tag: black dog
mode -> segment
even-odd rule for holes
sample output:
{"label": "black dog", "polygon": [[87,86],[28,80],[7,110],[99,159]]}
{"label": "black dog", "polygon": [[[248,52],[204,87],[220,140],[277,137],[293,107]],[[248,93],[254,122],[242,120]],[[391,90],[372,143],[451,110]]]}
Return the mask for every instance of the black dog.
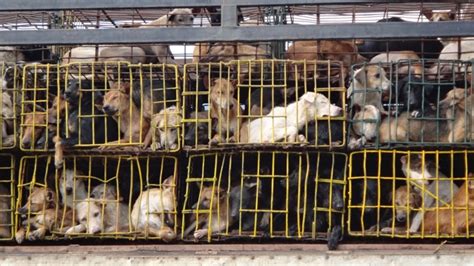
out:
{"label": "black dog", "polygon": [[[102,104],[103,96],[101,92],[97,91],[92,91],[93,84],[93,80],[71,80],[64,92],[64,97],[68,104],[68,126],[69,137],[62,140],[62,144],[66,147],[71,147],[77,144],[103,144],[107,142],[113,141],[118,139],[117,123],[112,119],[106,119],[102,111],[95,106]],[[88,117],[94,113],[95,117]],[[99,85],[99,82],[94,83]]]}
{"label": "black dog", "polygon": [[[383,41],[371,39],[364,40],[363,44],[358,45],[358,50],[361,55],[369,59],[381,53],[393,51],[404,51],[409,50],[413,51],[418,54],[422,58],[438,58],[439,55],[444,46],[439,41],[434,38],[427,38],[422,41],[420,40],[405,40],[387,41]],[[407,22],[401,18],[395,17],[390,17],[392,18],[382,19],[376,22],[380,23],[401,22]]]}
{"label": "black dog", "polygon": [[324,145],[341,145],[343,142],[343,134],[344,136],[343,127],[343,121],[339,120],[326,121],[324,120],[317,121],[312,121],[308,123],[307,128],[307,133],[304,129],[299,133],[305,135],[307,140],[311,145],[315,145],[319,146]]}
{"label": "black dog", "polygon": [[[209,143],[209,126],[207,122],[196,122],[192,121],[186,123],[184,142],[185,146],[189,146],[206,145]],[[208,112],[194,112],[190,114],[190,119],[196,118],[200,119],[208,119]],[[212,137],[214,134],[214,129],[211,133]]]}

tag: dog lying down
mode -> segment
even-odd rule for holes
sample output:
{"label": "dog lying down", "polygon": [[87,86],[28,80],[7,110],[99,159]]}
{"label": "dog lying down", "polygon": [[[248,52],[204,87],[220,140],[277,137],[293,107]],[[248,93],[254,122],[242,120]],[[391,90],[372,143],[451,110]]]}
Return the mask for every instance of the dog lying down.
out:
{"label": "dog lying down", "polygon": [[313,92],[307,92],[300,97],[298,101],[290,104],[286,107],[276,107],[267,115],[261,118],[256,119],[252,121],[247,125],[243,125],[240,131],[240,143],[267,143],[278,142],[284,140],[288,142],[306,142],[306,138],[302,135],[297,134],[306,125],[318,117],[331,116],[337,116],[341,114],[342,108],[330,103],[329,99],[325,96],[321,94]]}

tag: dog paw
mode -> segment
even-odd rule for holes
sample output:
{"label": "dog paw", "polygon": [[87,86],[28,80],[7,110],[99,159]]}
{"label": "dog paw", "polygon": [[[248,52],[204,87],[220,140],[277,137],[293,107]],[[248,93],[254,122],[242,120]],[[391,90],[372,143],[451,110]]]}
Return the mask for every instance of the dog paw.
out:
{"label": "dog paw", "polygon": [[415,118],[420,116],[420,112],[417,110],[411,112],[411,117],[414,117]]}
{"label": "dog paw", "polygon": [[383,233],[391,233],[397,231],[391,228],[393,227],[385,227],[381,229],[380,232]]}
{"label": "dog paw", "polygon": [[40,240],[44,238],[45,232],[42,230],[37,230],[30,232],[28,235],[28,239],[29,241],[33,241]]}
{"label": "dog paw", "polygon": [[214,138],[210,140],[209,145],[213,146],[217,146],[219,144],[219,140],[215,138]]}
{"label": "dog paw", "polygon": [[304,143],[308,141],[307,140],[305,136],[301,134],[299,135],[298,136],[298,140],[300,143]]}
{"label": "dog paw", "polygon": [[25,233],[22,229],[21,231],[18,231],[15,235],[15,239],[18,244],[24,243],[23,242],[25,239]]}
{"label": "dog paw", "polygon": [[235,143],[236,141],[235,137],[233,136],[227,139],[228,144],[229,143]]}
{"label": "dog paw", "polygon": [[173,150],[177,149],[177,144],[172,144],[170,147],[171,150]]}
{"label": "dog paw", "polygon": [[360,139],[351,139],[348,144],[348,148],[351,150],[353,150],[360,149],[362,146],[362,140]]}
{"label": "dog paw", "polygon": [[207,235],[207,233],[208,229],[198,229],[200,230],[196,230],[193,235],[196,240],[198,240],[202,238]]}
{"label": "dog paw", "polygon": [[151,148],[153,152],[154,151],[158,150],[162,148],[161,144],[157,142],[155,142],[151,144]]}

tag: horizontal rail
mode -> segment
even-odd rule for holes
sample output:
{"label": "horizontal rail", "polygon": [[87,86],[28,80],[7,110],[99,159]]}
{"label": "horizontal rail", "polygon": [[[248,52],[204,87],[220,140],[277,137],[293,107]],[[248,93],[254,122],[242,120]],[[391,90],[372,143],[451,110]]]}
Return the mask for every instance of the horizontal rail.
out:
{"label": "horizontal rail", "polygon": [[[186,1],[166,0],[140,0],[136,1],[124,0],[45,0],[38,1],[24,0],[4,0],[0,2],[0,11],[7,11],[54,10],[83,9],[116,9],[139,8],[165,8],[200,7],[231,5],[242,6],[266,6],[289,5],[304,5],[327,4],[377,4],[400,3],[413,3],[413,1],[407,0],[374,0],[370,1],[366,0],[231,0],[190,0]],[[423,0],[424,3],[434,2],[439,3],[468,3],[471,1],[465,0]]]}
{"label": "horizontal rail", "polygon": [[326,39],[383,38],[399,39],[404,38],[441,37],[474,36],[474,27],[473,22],[463,21],[455,22],[431,23],[411,23],[407,22],[395,23],[328,24],[320,25],[291,25],[240,27],[233,26],[223,27],[207,27],[199,28],[187,27],[140,29],[102,29],[70,30],[56,29],[32,31],[2,31],[0,35],[0,45],[26,45],[31,43],[49,45],[99,44],[119,44],[170,43],[232,41],[230,42],[293,40]]}

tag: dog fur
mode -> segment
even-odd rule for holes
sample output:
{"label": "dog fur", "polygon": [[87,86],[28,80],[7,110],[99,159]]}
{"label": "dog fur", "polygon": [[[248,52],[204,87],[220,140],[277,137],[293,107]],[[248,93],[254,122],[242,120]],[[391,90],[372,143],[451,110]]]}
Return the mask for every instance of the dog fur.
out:
{"label": "dog fur", "polygon": [[379,109],[373,105],[365,105],[362,110],[359,105],[354,105],[353,108],[355,113],[352,119],[352,124],[351,131],[352,135],[349,141],[348,146],[351,150],[357,149],[363,147],[367,142],[372,140],[377,137],[378,129],[381,119],[381,114]]}
{"label": "dog fur", "polygon": [[113,185],[102,184],[95,186],[91,193],[90,192],[90,197],[97,201],[100,206],[105,205],[105,219],[104,219],[106,227],[105,230],[107,232],[115,232],[124,230],[128,231],[129,227],[128,210],[128,206],[122,202],[124,199],[117,194],[117,188]]}
{"label": "dog fur", "polygon": [[200,199],[198,201],[200,210],[208,210],[210,214],[199,214],[198,220],[194,215],[194,219],[184,232],[185,237],[194,231],[193,237],[198,240],[208,235],[209,229],[211,234],[220,232],[224,230],[228,227],[230,228],[233,222],[230,215],[227,200],[227,192],[221,188],[205,187],[201,187]]}
{"label": "dog fur", "polygon": [[[369,63],[377,64],[378,63],[399,63],[399,67],[397,69],[397,74],[409,74],[409,72],[415,75],[420,76],[423,72],[423,68],[421,64],[417,61],[421,59],[415,52],[411,51],[391,51],[393,52],[379,54],[372,58]],[[412,61],[411,67],[407,66],[400,62],[400,61],[408,63],[408,61]]]}
{"label": "dog fur", "polygon": [[240,105],[234,97],[235,91],[235,84],[228,80],[221,78],[212,80],[210,87],[210,116],[215,122],[216,133],[211,140],[209,144],[216,144],[222,142],[223,139],[229,142],[234,142],[239,130],[238,113],[242,114],[243,112]]}
{"label": "dog fur", "polygon": [[181,115],[179,110],[176,106],[172,106],[162,110],[157,114],[154,115],[151,121],[151,126],[145,138],[143,146],[144,148],[148,147],[151,142],[151,148],[154,152],[159,149],[167,149],[175,150],[178,146],[178,137],[181,121]]}
{"label": "dog fur", "polygon": [[184,139],[184,146],[188,146],[207,145],[209,141],[209,135],[209,123],[205,121],[208,119],[208,112],[193,112],[188,119],[193,120],[185,124],[186,129]]}
{"label": "dog fur", "polygon": [[166,242],[173,241],[176,237],[176,233],[171,228],[175,224],[173,213],[177,210],[174,181],[174,177],[171,176],[164,180],[161,188],[154,188],[143,191],[134,203],[131,215],[131,221],[133,228],[146,236],[151,236],[158,237]]}
{"label": "dog fur", "polygon": [[13,103],[12,98],[9,93],[4,90],[0,96],[2,99],[1,108],[2,106],[2,112],[1,117],[2,125],[1,138],[2,146],[7,147],[14,145],[14,139],[15,137],[13,133],[13,124],[15,117],[15,112]]}
{"label": "dog fur", "polygon": [[307,141],[303,135],[298,136],[298,132],[309,122],[315,120],[316,117],[331,116],[339,116],[343,109],[335,105],[331,104],[328,98],[321,94],[312,92],[307,92],[300,97],[298,101],[290,104],[286,107],[275,107],[267,116],[253,120],[246,125],[242,126],[240,140],[241,143],[267,143],[278,142],[287,139],[288,142],[294,142],[298,141],[303,142]]}
{"label": "dog fur", "polygon": [[76,203],[88,197],[88,193],[87,193],[84,181],[78,176],[83,174],[77,170],[75,171],[71,169],[67,169],[60,171],[59,184],[58,188],[60,192],[63,205],[70,208],[74,208]]}
{"label": "dog fur", "polygon": [[355,71],[353,80],[347,91],[347,98],[352,100],[351,104],[354,105],[356,104],[360,106],[373,105],[379,109],[382,114],[389,114],[384,109],[382,102],[382,96],[385,94],[389,94],[391,89],[391,83],[389,79],[387,79],[387,75],[384,69],[377,65],[367,65]]}

